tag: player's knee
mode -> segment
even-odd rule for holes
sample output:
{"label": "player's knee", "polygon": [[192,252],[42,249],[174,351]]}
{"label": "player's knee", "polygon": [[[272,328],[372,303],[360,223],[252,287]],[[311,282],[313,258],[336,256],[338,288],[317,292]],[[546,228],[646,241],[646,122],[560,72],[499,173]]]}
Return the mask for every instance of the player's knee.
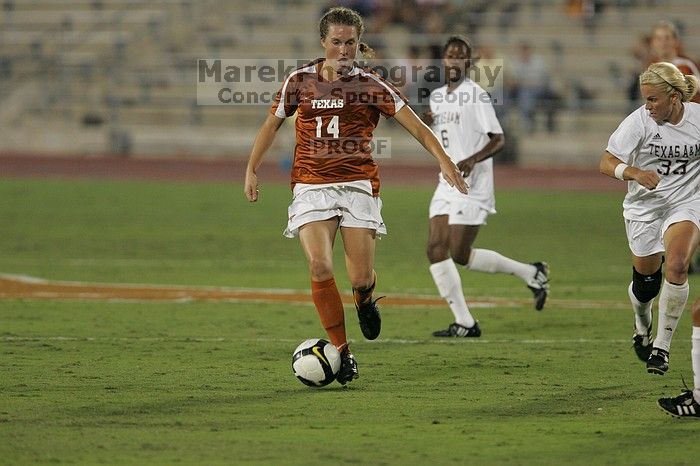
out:
{"label": "player's knee", "polygon": [[690,259],[683,254],[667,253],[665,263],[665,270],[666,280],[674,284],[681,284],[687,282],[689,263]]}
{"label": "player's knee", "polygon": [[333,277],[333,268],[332,261],[328,260],[324,258],[310,258],[309,261],[309,270],[313,281],[323,281],[328,280]]}
{"label": "player's knee", "polygon": [[633,280],[632,291],[637,300],[643,303],[649,302],[652,299],[657,296],[660,290],[662,282],[662,276],[661,267],[654,273],[650,275],[639,274],[633,266]]}
{"label": "player's knee", "polygon": [[429,261],[433,263],[441,262],[449,258],[449,248],[445,244],[438,242],[429,241],[426,250]]}
{"label": "player's knee", "polygon": [[469,260],[471,253],[471,248],[464,248],[458,249],[460,248],[453,247],[450,251],[451,257],[453,258],[454,262],[460,265],[464,266],[468,265]]}
{"label": "player's knee", "polygon": [[356,290],[365,290],[371,288],[374,283],[374,273],[372,269],[366,272],[352,274],[349,278],[351,283],[352,288]]}

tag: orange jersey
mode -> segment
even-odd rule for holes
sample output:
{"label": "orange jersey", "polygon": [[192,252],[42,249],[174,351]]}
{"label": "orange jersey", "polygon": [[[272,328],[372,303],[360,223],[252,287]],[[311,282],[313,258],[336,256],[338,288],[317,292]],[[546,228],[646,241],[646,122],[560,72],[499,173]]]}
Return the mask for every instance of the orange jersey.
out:
{"label": "orange jersey", "polygon": [[331,82],[321,77],[320,70],[324,60],[320,59],[291,73],[285,80],[271,108],[271,113],[280,118],[285,118],[297,113],[296,124],[296,141],[291,176],[292,188],[296,183],[319,184],[364,180],[371,180],[374,197],[379,193],[379,169],[372,155],[372,137],[380,116],[391,117],[406,104],[406,100],[397,89],[372,71],[355,66],[348,75]]}
{"label": "orange jersey", "polygon": [[[693,75],[700,79],[700,72],[698,68],[694,62],[688,58],[679,56],[673,60],[673,64],[685,75]],[[693,102],[700,103],[700,91],[690,100]]]}
{"label": "orange jersey", "polygon": [[[686,57],[682,56],[677,56],[671,60],[672,65],[673,64],[685,75],[693,75],[700,79],[700,70],[698,70],[698,67],[694,61]],[[700,103],[700,91],[689,101],[693,102]],[[660,61],[658,58],[654,58],[650,63],[654,63]]]}
{"label": "orange jersey", "polygon": [[671,61],[683,74],[688,75],[694,75],[700,79],[700,72],[696,65],[693,61],[686,57],[678,56]]}

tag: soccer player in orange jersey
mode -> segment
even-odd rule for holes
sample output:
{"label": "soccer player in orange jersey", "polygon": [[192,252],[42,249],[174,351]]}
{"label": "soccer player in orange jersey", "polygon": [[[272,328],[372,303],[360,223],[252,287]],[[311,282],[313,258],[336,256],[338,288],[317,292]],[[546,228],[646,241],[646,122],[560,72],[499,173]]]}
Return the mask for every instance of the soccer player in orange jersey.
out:
{"label": "soccer player in orange jersey", "polygon": [[[656,23],[652,30],[651,45],[651,50],[653,58],[653,62],[669,62],[673,64],[685,75],[692,75],[700,79],[700,71],[694,61],[682,54],[682,46],[677,29],[672,22],[665,21],[661,21]],[[700,103],[700,93],[690,100],[693,102]]]}
{"label": "soccer player in orange jersey", "polygon": [[358,67],[355,60],[358,50],[364,53],[372,50],[360,41],[364,28],[363,20],[356,11],[339,7],[329,10],[322,18],[319,25],[321,43],[326,55],[291,73],[285,80],[267,117],[255,139],[246,172],[244,191],[248,201],[258,201],[258,182],[256,172],[284,119],[296,113],[296,143],[291,176],[293,195],[285,237],[298,236],[307,259],[311,278],[312,299],[331,342],[338,348],[341,354],[341,366],[337,379],[342,385],[358,377],[357,363],[347,344],[343,305],[333,275],[332,249],[338,230],[343,240],[347,271],[352,285],[355,304],[362,333],[368,340],[376,339],[380,332],[381,322],[376,300],[371,299],[377,281],[374,269],[375,238],[387,233],[381,215],[380,186],[378,168],[372,156],[373,131],[381,115],[394,118],[437,159],[446,181],[463,193],[468,192],[465,181],[430,129],[415,115],[397,89],[371,71]]}

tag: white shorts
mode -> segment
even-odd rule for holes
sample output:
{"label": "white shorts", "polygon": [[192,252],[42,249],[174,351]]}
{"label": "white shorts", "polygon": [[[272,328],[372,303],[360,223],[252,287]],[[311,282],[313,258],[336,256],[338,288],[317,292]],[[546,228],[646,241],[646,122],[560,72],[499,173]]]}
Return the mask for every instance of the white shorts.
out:
{"label": "white shorts", "polygon": [[378,236],[386,235],[387,231],[381,215],[382,203],[380,197],[372,197],[372,188],[369,180],[350,182],[312,185],[299,183],[295,185],[292,202],[288,209],[288,224],[283,234],[287,237],[292,238],[298,235],[299,227],[312,222],[325,220],[336,217],[340,217],[340,227],[366,228],[375,230]]}
{"label": "white shorts", "polygon": [[448,215],[448,224],[463,225],[485,225],[487,217],[490,213],[488,209],[483,208],[481,204],[469,198],[468,196],[458,192],[444,183],[439,183],[430,202],[429,209],[429,218],[441,215]]}
{"label": "white shorts", "polygon": [[700,206],[697,202],[692,204],[685,204],[669,210],[666,215],[655,220],[649,221],[638,221],[625,219],[625,224],[629,247],[633,254],[638,257],[644,257],[665,251],[663,240],[666,231],[672,224],[684,221],[692,221],[700,230]]}

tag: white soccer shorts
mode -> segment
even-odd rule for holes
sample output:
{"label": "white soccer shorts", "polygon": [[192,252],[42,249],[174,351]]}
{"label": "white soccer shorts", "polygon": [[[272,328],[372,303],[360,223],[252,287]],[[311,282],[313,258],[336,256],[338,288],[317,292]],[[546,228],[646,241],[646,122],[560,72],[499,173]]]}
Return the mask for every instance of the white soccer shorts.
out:
{"label": "white soccer shorts", "polygon": [[625,219],[625,225],[629,247],[633,254],[638,257],[645,257],[664,251],[663,237],[666,231],[672,224],[684,221],[692,221],[700,230],[700,200],[695,200],[692,202],[683,204],[668,210],[664,216],[652,221],[638,221]]}
{"label": "white soccer shorts", "polygon": [[483,208],[480,203],[476,202],[445,183],[439,183],[430,202],[429,209],[429,218],[441,215],[448,215],[448,224],[453,225],[484,225],[489,214],[488,210]]}
{"label": "white soccer shorts", "polygon": [[295,184],[293,201],[288,209],[288,224],[283,234],[290,238],[297,236],[300,227],[311,222],[326,220],[335,217],[340,217],[340,227],[368,228],[374,230],[378,236],[387,235],[387,230],[381,215],[382,203],[380,197],[372,197],[370,181],[325,184],[321,185]]}

